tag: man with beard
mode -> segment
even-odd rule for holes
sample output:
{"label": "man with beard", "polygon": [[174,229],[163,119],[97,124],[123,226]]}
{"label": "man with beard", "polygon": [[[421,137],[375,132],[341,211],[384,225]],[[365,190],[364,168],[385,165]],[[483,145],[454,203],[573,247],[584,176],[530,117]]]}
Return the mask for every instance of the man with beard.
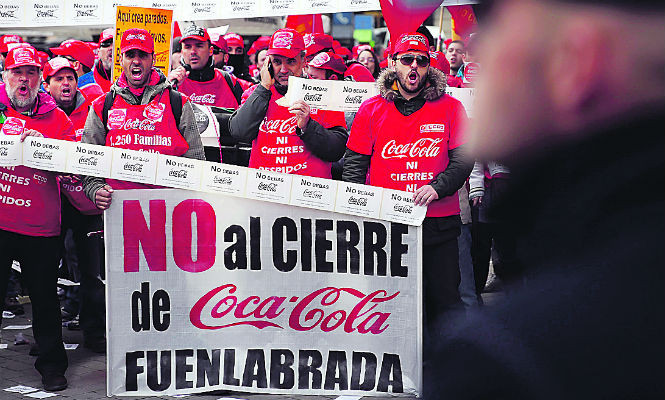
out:
{"label": "man with beard", "polygon": [[286,94],[289,76],[301,77],[304,65],[305,45],[302,35],[293,29],[285,28],[276,31],[272,36],[268,52],[269,61],[265,62],[261,72],[261,82],[248,90],[252,92],[244,103],[230,118],[229,129],[232,136],[243,142],[252,142],[252,147],[249,163],[249,168],[257,168],[280,172],[319,177],[331,178],[331,163],[340,159],[343,154],[348,136],[343,113],[323,110],[311,109],[309,105],[300,99],[289,107],[280,106],[275,102]]}
{"label": "man with beard", "polygon": [[[60,307],[56,291],[58,260],[60,244],[60,198],[56,173],[22,166],[0,168],[0,181],[11,189],[0,194],[0,298],[4,298],[7,285],[7,278],[14,259],[20,263],[24,282],[30,294],[33,316],[33,333],[40,350],[34,365],[42,376],[44,387],[47,391],[63,390],[68,386],[64,374],[68,365],[62,338]],[[21,135],[22,141],[27,135],[69,140],[73,138],[72,124],[67,116],[46,93],[40,92],[41,66],[34,47],[17,47],[8,52],[3,73],[4,84],[0,85],[0,135]]]}
{"label": "man with beard", "polygon": [[394,67],[383,72],[377,82],[381,94],[364,102],[357,112],[347,146],[342,180],[413,192],[414,204],[428,206],[423,226],[423,275],[426,340],[432,334],[435,320],[444,313],[462,308],[458,288],[460,281],[457,238],[460,232],[460,211],[457,191],[465,183],[474,163],[464,155],[464,126],[467,121],[466,113],[460,102],[445,94],[446,78],[438,69],[430,68],[429,45],[424,35],[415,32],[402,34],[393,45]]}
{"label": "man with beard", "polygon": [[[153,38],[147,30],[131,28],[123,32],[120,49],[120,61],[123,72],[107,94],[95,100],[86,120],[82,142],[198,159],[204,159],[203,149],[191,103],[181,94],[173,89],[162,73],[154,67],[155,59]],[[153,188],[154,186],[87,176],[83,180],[85,194],[101,209],[106,209],[111,205],[113,191],[118,189]],[[129,136],[132,140],[118,140]],[[137,122],[129,125],[129,121]]]}
{"label": "man with beard", "polygon": [[169,72],[168,80],[175,83],[179,91],[188,96],[193,103],[222,108],[237,108],[243,91],[248,88],[250,84],[214,67],[213,54],[214,48],[207,30],[192,24],[185,29],[181,41],[182,51],[181,66]]}
{"label": "man with beard", "polygon": [[465,46],[463,41],[459,40],[451,41],[446,50],[446,57],[450,65],[450,75],[456,76],[459,70],[462,66],[464,62],[463,58],[465,50]]}
{"label": "man with beard", "polygon": [[78,87],[81,92],[90,102],[104,93],[100,85],[95,82],[94,74],[92,70],[94,66],[94,54],[91,48],[85,43],[79,40],[66,40],[58,47],[50,49],[53,54],[61,56],[71,61],[74,66],[78,76]]}
{"label": "man with beard", "polygon": [[[69,265],[70,271],[74,271],[73,275],[80,283],[78,290],[80,307],[73,313],[80,312],[80,324],[84,338],[84,346],[98,353],[104,353],[106,349],[105,332],[105,314],[104,285],[101,279],[101,269],[103,265],[103,246],[98,237],[88,237],[88,233],[103,230],[101,212],[83,192],[82,183],[78,177],[66,175],[60,177],[62,213],[62,231],[61,236],[64,240],[67,231],[71,230],[76,261],[75,265]],[[55,57],[45,64],[43,73],[44,87],[59,107],[68,115],[74,126],[76,141],[81,141],[85,123],[91,102],[87,100],[77,88],[77,75],[71,62],[61,57]]]}
{"label": "man with beard", "polygon": [[114,49],[113,45],[114,31],[113,27],[103,30],[99,38],[98,59],[95,63],[93,70],[94,81],[100,86],[105,93],[109,91],[112,83],[113,53]]}

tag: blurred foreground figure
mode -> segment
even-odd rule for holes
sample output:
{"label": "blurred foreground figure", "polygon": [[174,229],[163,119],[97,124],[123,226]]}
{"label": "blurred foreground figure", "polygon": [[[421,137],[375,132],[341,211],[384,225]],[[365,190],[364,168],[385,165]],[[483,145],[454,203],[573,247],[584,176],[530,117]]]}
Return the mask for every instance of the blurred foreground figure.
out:
{"label": "blurred foreground figure", "polygon": [[441,363],[424,374],[436,374],[435,386],[426,386],[425,398],[595,399],[663,398],[665,370],[663,286],[664,186],[665,51],[665,4],[661,1],[580,1],[510,0],[498,2],[488,21],[481,46],[483,69],[478,85],[472,144],[478,158],[503,162],[513,170],[514,187],[492,211],[512,221],[517,235],[517,253],[530,273],[529,284],[504,303],[487,308],[456,324],[456,332],[440,339],[436,354]]}

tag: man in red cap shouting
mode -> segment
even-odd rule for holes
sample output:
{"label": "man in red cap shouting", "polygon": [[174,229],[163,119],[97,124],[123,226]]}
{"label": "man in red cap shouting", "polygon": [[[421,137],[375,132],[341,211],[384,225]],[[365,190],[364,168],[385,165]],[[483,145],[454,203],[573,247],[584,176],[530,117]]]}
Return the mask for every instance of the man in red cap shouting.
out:
{"label": "man in red cap shouting", "polygon": [[99,96],[104,93],[100,85],[96,84],[92,69],[94,65],[94,54],[91,48],[85,43],[79,40],[68,40],[61,43],[59,47],[49,49],[53,54],[61,56],[71,61],[74,66],[78,76],[78,87],[86,98],[92,101]]}
{"label": "man in red cap shouting", "polygon": [[331,163],[338,160],[342,157],[348,135],[343,113],[315,109],[311,109],[308,104],[301,100],[288,107],[279,106],[276,101],[286,93],[289,76],[301,77],[305,63],[305,46],[302,34],[292,29],[286,28],[276,31],[272,36],[268,52],[269,61],[265,63],[261,71],[261,83],[248,90],[254,90],[246,101],[230,118],[229,129],[232,136],[243,142],[253,142],[248,167],[295,174],[331,178]]}
{"label": "man in red cap shouting", "polygon": [[[192,106],[188,99],[178,92],[172,89],[166,78],[158,69],[154,68],[155,59],[153,38],[147,30],[133,28],[125,31],[122,36],[120,50],[120,61],[123,71],[108,93],[92,102],[94,112],[90,112],[86,121],[82,142],[198,159],[204,159],[203,149]],[[149,188],[150,186],[87,176],[84,180],[84,192],[101,209],[107,209],[110,205],[113,191],[118,189]]]}
{"label": "man in red cap shouting", "polygon": [[98,59],[95,63],[93,70],[94,81],[100,86],[105,93],[109,91],[112,83],[111,83],[113,63],[113,49],[114,28],[109,28],[102,31],[99,40]]}
{"label": "man in red cap shouting", "polygon": [[377,81],[381,94],[364,102],[356,115],[347,146],[342,180],[413,192],[414,204],[428,206],[426,217],[423,223],[423,275],[426,327],[431,329],[438,315],[462,306],[458,289],[460,279],[457,238],[460,232],[460,210],[457,192],[470,174],[473,164],[463,153],[464,138],[461,132],[468,117],[460,102],[445,94],[446,78],[439,70],[430,67],[429,46],[426,37],[418,33],[404,33],[393,45],[394,69],[386,69]]}
{"label": "man in red cap shouting", "polygon": [[[56,293],[57,273],[60,249],[60,195],[55,173],[22,166],[0,168],[0,183],[10,188],[0,195],[0,298],[4,299],[7,286],[7,279],[13,260],[17,260],[21,266],[23,280],[29,292],[32,304],[34,337],[40,351],[35,364],[36,369],[40,372],[45,389],[50,391],[61,390],[67,388],[67,381],[64,375],[68,363],[63,344],[59,301]],[[69,140],[73,138],[72,124],[67,116],[46,93],[40,92],[41,66],[34,47],[16,47],[8,52],[3,73],[4,84],[0,84],[0,137],[7,135],[21,135],[21,140],[30,135]]]}

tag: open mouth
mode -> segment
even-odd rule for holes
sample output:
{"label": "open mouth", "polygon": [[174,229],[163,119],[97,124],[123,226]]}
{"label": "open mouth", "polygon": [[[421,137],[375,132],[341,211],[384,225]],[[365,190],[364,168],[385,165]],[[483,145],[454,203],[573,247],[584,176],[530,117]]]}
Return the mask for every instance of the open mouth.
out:
{"label": "open mouth", "polygon": [[64,97],[71,97],[72,93],[72,92],[71,88],[63,88],[61,94]]}
{"label": "open mouth", "polygon": [[143,75],[143,72],[141,68],[132,68],[130,72],[131,72],[131,75],[134,80],[141,80]]}
{"label": "open mouth", "polygon": [[408,81],[411,85],[415,85],[417,83],[418,79],[418,75],[415,71],[411,71],[407,77]]}
{"label": "open mouth", "polygon": [[17,93],[22,96],[27,96],[29,93],[29,89],[27,85],[20,85],[17,90]]}

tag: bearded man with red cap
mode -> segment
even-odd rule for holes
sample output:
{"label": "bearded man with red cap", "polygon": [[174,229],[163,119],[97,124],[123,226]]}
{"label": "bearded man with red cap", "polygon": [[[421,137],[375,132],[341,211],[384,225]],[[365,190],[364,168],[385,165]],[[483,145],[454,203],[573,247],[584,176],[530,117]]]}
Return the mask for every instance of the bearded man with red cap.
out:
{"label": "bearded man with red cap", "polygon": [[347,146],[342,180],[413,192],[414,204],[428,206],[423,226],[423,276],[425,316],[425,328],[429,331],[442,313],[462,308],[458,288],[460,281],[457,238],[461,227],[459,202],[457,192],[470,174],[474,162],[464,155],[464,142],[463,129],[468,117],[460,102],[444,93],[446,86],[446,77],[437,69],[430,67],[429,46],[426,37],[419,33],[404,33],[393,45],[393,67],[384,71],[377,81],[381,94],[364,102],[357,112]]}
{"label": "bearded man with red cap", "polygon": [[[170,84],[159,70],[155,68],[154,40],[148,30],[132,28],[123,33],[120,46],[122,73],[106,95],[100,97],[93,102],[93,112],[89,112],[84,128],[83,143],[87,143],[200,159],[204,159],[204,153],[192,106],[187,97],[172,89]],[[87,176],[82,179],[85,193],[102,211],[111,205],[113,191],[119,189],[150,188],[154,186]]]}
{"label": "bearded man with red cap", "polygon": [[[29,291],[33,314],[33,333],[40,350],[35,363],[36,369],[40,372],[45,389],[49,391],[62,390],[68,386],[64,374],[68,364],[63,344],[60,307],[56,290],[60,243],[60,196],[56,173],[23,166],[10,167],[0,167],[0,183],[10,188],[0,196],[0,298],[4,299],[12,259],[20,262],[23,281]],[[0,138],[6,135],[20,135],[22,141],[27,136],[33,136],[67,140],[73,140],[72,122],[47,93],[40,92],[41,74],[41,64],[33,47],[16,47],[8,52],[3,73],[4,84],[0,84]]]}
{"label": "bearded man with red cap", "polygon": [[343,112],[312,109],[306,102],[299,100],[287,108],[279,105],[275,102],[287,92],[289,76],[302,77],[305,61],[305,45],[302,35],[293,29],[285,28],[277,31],[273,34],[267,54],[269,58],[261,70],[261,83],[247,90],[252,92],[242,106],[231,115],[229,122],[229,129],[232,136],[242,142],[252,143],[249,164],[249,168],[257,168],[279,172],[327,178],[331,178],[331,164],[342,157],[348,136]]}
{"label": "bearded man with red cap", "polygon": [[102,31],[99,39],[98,58],[95,62],[93,70],[93,76],[95,81],[102,89],[105,93],[109,91],[112,83],[111,81],[112,77],[113,59],[113,48],[114,28],[109,28]]}

